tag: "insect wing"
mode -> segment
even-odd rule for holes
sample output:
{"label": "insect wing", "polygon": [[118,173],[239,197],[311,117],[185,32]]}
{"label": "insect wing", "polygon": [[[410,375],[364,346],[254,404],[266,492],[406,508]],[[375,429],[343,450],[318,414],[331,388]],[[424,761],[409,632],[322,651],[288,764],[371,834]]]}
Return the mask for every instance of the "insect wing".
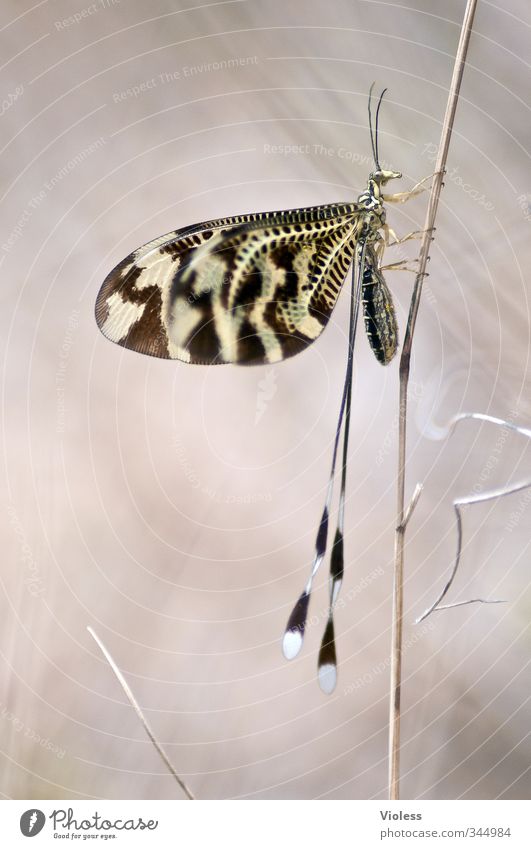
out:
{"label": "insect wing", "polygon": [[358,204],[333,205],[269,213],[259,213],[206,222],[166,234],[138,249],[121,262],[106,278],[97,299],[96,320],[103,334],[114,342],[141,353],[198,364],[227,363],[258,364],[275,362],[298,353],[320,335],[330,316],[353,256],[360,217]]}

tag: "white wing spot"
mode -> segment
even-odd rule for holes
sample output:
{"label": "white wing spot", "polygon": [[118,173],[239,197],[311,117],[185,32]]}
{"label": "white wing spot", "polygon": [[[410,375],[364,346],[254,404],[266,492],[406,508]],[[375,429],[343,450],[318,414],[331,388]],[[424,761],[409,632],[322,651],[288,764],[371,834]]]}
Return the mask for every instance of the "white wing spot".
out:
{"label": "white wing spot", "polygon": [[145,304],[139,305],[123,300],[119,293],[116,292],[106,300],[109,311],[108,316],[101,328],[102,333],[110,340],[114,342],[118,342],[126,336],[131,328],[140,318],[144,312]]}
{"label": "white wing spot", "polygon": [[300,631],[289,630],[285,632],[283,639],[283,653],[286,659],[289,660],[295,658],[301,649],[303,640]]}
{"label": "white wing spot", "polygon": [[337,680],[337,670],[335,665],[328,663],[320,667],[318,674],[320,687],[323,692],[328,695],[332,693],[336,686]]}
{"label": "white wing spot", "polygon": [[315,339],[319,336],[323,329],[321,324],[316,317],[309,314],[307,314],[302,321],[298,322],[297,327],[298,330],[307,337],[311,339]]}

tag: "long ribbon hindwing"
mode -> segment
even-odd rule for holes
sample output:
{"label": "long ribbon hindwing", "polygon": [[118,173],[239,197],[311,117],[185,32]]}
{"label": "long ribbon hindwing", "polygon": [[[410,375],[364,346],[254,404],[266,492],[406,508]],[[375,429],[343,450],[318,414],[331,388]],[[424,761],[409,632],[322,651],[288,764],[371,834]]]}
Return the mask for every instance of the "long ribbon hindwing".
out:
{"label": "long ribbon hindwing", "polygon": [[250,215],[207,222],[162,236],[131,254],[108,275],[100,291],[96,305],[97,323],[105,336],[123,346],[142,353],[197,364],[234,363],[249,365],[278,362],[301,351],[319,336],[329,319],[352,259],[361,224],[361,209],[357,202]]}

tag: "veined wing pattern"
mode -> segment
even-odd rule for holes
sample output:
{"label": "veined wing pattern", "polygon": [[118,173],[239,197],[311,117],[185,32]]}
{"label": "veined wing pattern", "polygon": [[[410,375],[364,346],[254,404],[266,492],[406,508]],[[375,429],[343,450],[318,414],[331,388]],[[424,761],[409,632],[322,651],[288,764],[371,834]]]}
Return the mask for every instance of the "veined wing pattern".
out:
{"label": "veined wing pattern", "polygon": [[252,364],[274,363],[298,353],[318,337],[328,321],[354,256],[361,225],[359,203],[345,203],[266,213],[257,213],[210,221],[172,232],[151,241],[128,256],[106,278],[96,301],[96,318],[102,333],[114,342],[141,353],[198,364],[229,363]]}

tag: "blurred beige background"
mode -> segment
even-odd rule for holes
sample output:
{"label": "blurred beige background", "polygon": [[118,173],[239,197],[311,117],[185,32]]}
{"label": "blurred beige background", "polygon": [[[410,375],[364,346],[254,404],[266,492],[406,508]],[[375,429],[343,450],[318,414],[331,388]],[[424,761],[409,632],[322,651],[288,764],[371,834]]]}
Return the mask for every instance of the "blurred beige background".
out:
{"label": "blurred beige background", "polygon": [[[179,791],[164,769],[85,627],[92,624],[111,650],[170,755],[199,798],[385,798],[398,362],[383,370],[358,335],[347,507],[345,605],[338,612],[339,687],[330,699],[321,694],[314,675],[322,625],[310,628],[302,655],[290,664],[281,657],[280,639],[290,608],[306,580],[325,489],[345,363],[348,298],[344,292],[325,335],[303,355],[270,369],[207,368],[150,360],[112,345],[99,334],[93,316],[94,299],[105,274],[130,251],[163,232],[213,216],[353,199],[364,187],[371,164],[365,105],[371,81],[390,89],[381,112],[381,159],[404,174],[404,190],[433,169],[432,152],[438,141],[464,3],[286,0],[217,2],[24,2],[5,1],[1,9],[2,322],[2,562],[0,791],[5,798],[179,798]],[[462,607],[412,625],[443,583],[456,553],[452,498],[531,477],[529,442],[486,425],[464,423],[450,444],[439,438],[442,425],[456,412],[475,410],[531,424],[529,270],[531,255],[528,76],[529,6],[518,0],[509,9],[479,2],[414,351],[407,490],[420,480],[426,487],[408,532],[403,742],[404,798],[525,798],[529,796],[529,659],[531,496],[519,495],[466,512],[464,560],[450,601],[479,596],[509,599],[506,605]],[[400,234],[421,227],[426,197],[389,211],[389,222]],[[412,275],[389,273],[403,333]],[[327,603],[326,571],[322,568],[310,613],[321,620]],[[299,149],[273,153],[272,145]],[[402,255],[415,256],[414,242]]]}

